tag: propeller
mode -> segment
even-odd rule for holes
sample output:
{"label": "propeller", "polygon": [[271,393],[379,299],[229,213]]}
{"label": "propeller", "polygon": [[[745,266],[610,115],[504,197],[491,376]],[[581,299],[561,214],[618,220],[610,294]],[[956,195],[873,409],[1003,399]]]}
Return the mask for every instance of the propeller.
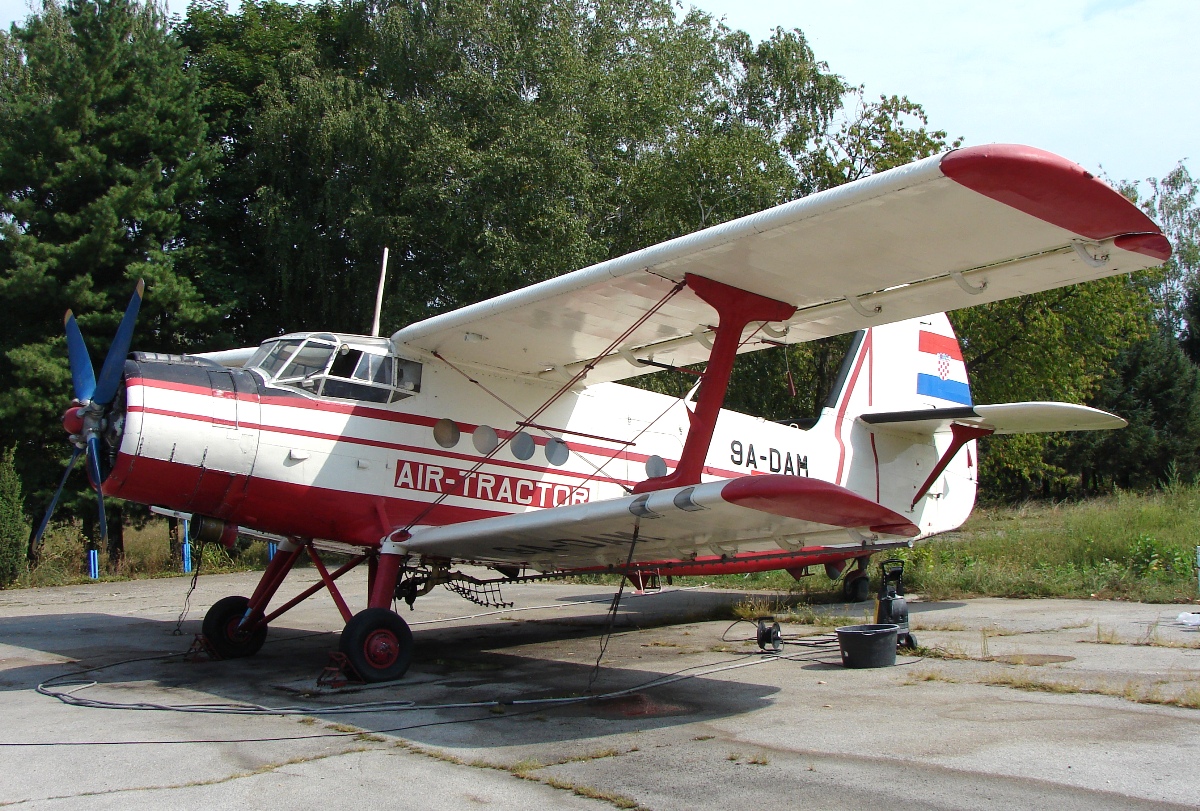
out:
{"label": "propeller", "polygon": [[89,479],[96,492],[101,545],[107,540],[107,524],[102,486],[105,477],[101,467],[102,435],[108,424],[111,408],[119,391],[125,360],[129,353],[145,285],[144,280],[139,280],[97,378],[82,333],[72,312],[68,310],[64,318],[64,324],[74,396],[72,404],[64,414],[62,422],[75,448],[43,518],[31,539],[31,551],[39,546],[66,484],[67,479],[81,455],[85,454]]}

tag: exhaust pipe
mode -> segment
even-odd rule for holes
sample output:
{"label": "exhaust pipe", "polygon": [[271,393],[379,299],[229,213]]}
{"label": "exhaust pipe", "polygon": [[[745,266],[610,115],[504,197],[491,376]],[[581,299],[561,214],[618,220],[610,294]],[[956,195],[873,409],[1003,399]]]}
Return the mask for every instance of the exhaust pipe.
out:
{"label": "exhaust pipe", "polygon": [[238,525],[230,524],[223,520],[206,516],[193,515],[188,522],[187,541],[192,544],[219,543],[227,549],[231,548],[236,544],[239,530]]}

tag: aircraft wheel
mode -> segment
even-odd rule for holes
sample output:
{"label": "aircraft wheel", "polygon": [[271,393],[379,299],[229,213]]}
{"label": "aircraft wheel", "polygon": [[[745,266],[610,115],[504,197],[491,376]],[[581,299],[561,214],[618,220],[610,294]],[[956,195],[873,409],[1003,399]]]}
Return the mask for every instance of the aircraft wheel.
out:
{"label": "aircraft wheel", "polygon": [[847,601],[856,603],[867,601],[870,591],[870,581],[868,576],[861,575],[853,578],[847,578],[843,583],[843,592]]}
{"label": "aircraft wheel", "polygon": [[267,633],[267,625],[261,622],[255,629],[238,631],[238,626],[248,607],[248,598],[237,596],[229,596],[216,602],[205,615],[202,625],[202,632],[211,648],[223,659],[240,658],[254,655],[263,646]]}
{"label": "aircraft wheel", "polygon": [[342,632],[339,645],[341,651],[361,677],[368,682],[391,681],[402,677],[411,663],[413,648],[412,634],[406,622],[392,610],[381,608],[368,608],[353,616]]}

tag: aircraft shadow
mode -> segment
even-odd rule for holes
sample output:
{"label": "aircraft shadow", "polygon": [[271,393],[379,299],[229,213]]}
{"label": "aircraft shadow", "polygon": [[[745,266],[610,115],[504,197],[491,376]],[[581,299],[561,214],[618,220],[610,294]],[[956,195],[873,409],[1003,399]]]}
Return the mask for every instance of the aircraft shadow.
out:
{"label": "aircraft shadow", "polygon": [[[719,606],[728,606],[732,595],[684,593],[685,599],[640,598],[622,603],[600,671],[589,691],[589,680],[608,625],[604,601],[586,615],[523,619],[520,614],[487,624],[424,625],[413,628],[417,646],[409,673],[397,683],[331,691],[316,689],[316,676],[337,646],[338,632],[274,626],[263,649],[253,659],[187,662],[182,657],[199,628],[199,620],[185,621],[182,636],[172,636],[175,621],[85,613],[0,617],[0,642],[44,654],[8,657],[0,674],[0,692],[29,690],[50,679],[105,665],[85,678],[98,683],[86,691],[86,696],[111,702],[194,703],[198,692],[229,702],[312,707],[310,715],[328,723],[347,723],[371,732],[390,732],[431,745],[452,745],[468,738],[473,746],[495,747],[583,739],[742,714],[769,706],[778,687],[758,682],[751,666],[733,674],[709,672],[761,656],[753,646],[688,645],[683,626],[710,619]],[[331,706],[382,701],[409,701],[423,708],[349,715],[323,711]],[[589,697],[617,692],[621,695],[572,703],[521,703],[531,700]],[[644,628],[671,639],[667,651],[648,640]],[[440,705],[505,701],[502,707],[448,708]],[[656,686],[651,683],[673,674],[687,678]],[[102,714],[108,710],[80,708],[78,712]],[[51,656],[73,661],[46,662]]]}

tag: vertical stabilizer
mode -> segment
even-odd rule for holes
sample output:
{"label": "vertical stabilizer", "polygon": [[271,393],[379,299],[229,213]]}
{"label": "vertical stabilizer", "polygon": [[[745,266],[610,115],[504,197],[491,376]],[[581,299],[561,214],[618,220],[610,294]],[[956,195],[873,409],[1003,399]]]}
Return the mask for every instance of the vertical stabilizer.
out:
{"label": "vertical stabilizer", "polygon": [[868,413],[963,408],[974,405],[961,347],[945,314],[936,314],[866,329],[856,335],[818,426],[832,434],[829,458],[828,479],[911,517],[925,533],[944,531],[962,523],[974,505],[977,455],[974,441],[958,455],[926,496],[918,500],[914,510],[912,500],[949,443],[949,434],[871,433],[858,418]]}

